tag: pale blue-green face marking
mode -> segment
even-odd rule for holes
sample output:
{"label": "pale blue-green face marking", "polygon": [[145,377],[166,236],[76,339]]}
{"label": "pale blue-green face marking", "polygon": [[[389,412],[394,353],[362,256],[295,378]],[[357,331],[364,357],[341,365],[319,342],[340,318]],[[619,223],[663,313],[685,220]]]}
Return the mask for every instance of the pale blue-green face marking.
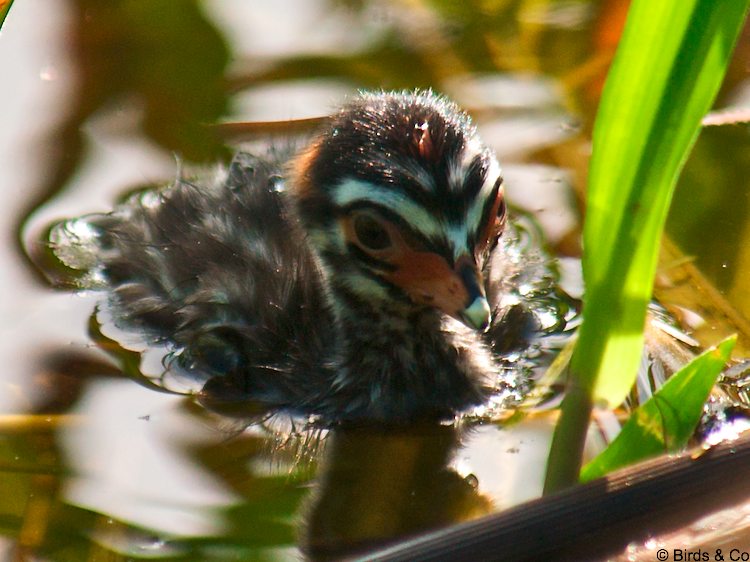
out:
{"label": "pale blue-green face marking", "polygon": [[353,178],[347,178],[340,183],[333,189],[333,199],[336,204],[341,207],[357,202],[370,202],[390,210],[402,217],[416,230],[428,238],[436,238],[443,235],[444,229],[441,221],[420,205],[402,193],[381,188],[374,184]]}
{"label": "pale blue-green face marking", "polygon": [[370,300],[380,300],[387,301],[391,298],[387,291],[381,284],[370,278],[359,274],[355,272],[348,272],[339,276],[339,281],[351,291],[355,293],[366,297]]}

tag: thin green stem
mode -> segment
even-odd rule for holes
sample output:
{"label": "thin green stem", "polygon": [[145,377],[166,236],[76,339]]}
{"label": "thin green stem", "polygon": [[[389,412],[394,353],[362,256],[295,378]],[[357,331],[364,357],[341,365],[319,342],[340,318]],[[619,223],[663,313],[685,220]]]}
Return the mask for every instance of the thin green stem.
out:
{"label": "thin green stem", "polygon": [[578,482],[586,436],[593,406],[591,401],[590,392],[573,382],[569,387],[561,407],[561,417],[555,428],[553,439],[548,459],[548,468],[544,488],[544,495],[559,491]]}

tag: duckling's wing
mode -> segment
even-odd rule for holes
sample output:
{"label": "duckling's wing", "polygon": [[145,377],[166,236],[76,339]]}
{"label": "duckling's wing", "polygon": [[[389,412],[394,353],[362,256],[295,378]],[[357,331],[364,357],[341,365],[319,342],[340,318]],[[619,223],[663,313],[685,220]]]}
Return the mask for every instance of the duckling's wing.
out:
{"label": "duckling's wing", "polygon": [[[324,332],[313,328],[325,325],[328,312],[322,301],[321,279],[304,238],[288,211],[278,164],[246,154],[238,154],[223,179],[203,188],[182,179],[163,191],[146,192],[133,197],[110,214],[88,216],[83,219],[94,242],[91,279],[97,279],[108,292],[108,308],[118,329],[143,334],[152,343],[169,347],[180,368],[207,379],[228,374],[240,387],[254,368],[275,373],[267,388],[254,388],[251,393],[275,401],[274,395],[287,393],[284,374],[319,362],[326,344]],[[254,385],[263,387],[267,377],[254,377]],[[57,244],[57,254],[65,255],[64,245]],[[70,229],[73,221],[57,227]],[[81,232],[80,222],[74,227]]]}

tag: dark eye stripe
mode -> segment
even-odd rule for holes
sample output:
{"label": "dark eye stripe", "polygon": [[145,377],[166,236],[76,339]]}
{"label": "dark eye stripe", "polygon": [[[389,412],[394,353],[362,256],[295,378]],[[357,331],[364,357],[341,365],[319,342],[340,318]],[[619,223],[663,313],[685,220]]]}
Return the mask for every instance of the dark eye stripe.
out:
{"label": "dark eye stripe", "polygon": [[488,170],[487,161],[484,154],[479,154],[473,158],[466,171],[464,177],[463,186],[464,196],[467,200],[471,200],[475,199],[482,187],[486,179],[486,175]]}
{"label": "dark eye stripe", "polygon": [[362,250],[353,243],[348,243],[347,246],[348,251],[361,261],[367,263],[372,267],[383,271],[392,272],[398,269],[394,265],[384,260],[376,258]]}

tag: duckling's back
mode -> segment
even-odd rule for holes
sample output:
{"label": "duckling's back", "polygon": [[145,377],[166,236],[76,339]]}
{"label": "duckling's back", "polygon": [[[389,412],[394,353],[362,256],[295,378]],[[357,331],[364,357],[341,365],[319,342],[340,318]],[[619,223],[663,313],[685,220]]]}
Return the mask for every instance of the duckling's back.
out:
{"label": "duckling's back", "polygon": [[[143,334],[149,342],[168,346],[175,366],[203,380],[212,380],[213,391],[239,401],[250,395],[270,405],[294,406],[295,396],[302,398],[304,381],[322,368],[320,364],[331,341],[329,313],[325,305],[320,276],[304,238],[287,209],[280,172],[280,158],[262,159],[241,152],[233,161],[224,177],[213,185],[199,186],[181,178],[165,190],[140,193],[111,213],[87,216],[83,220],[92,237],[94,261],[88,264],[106,290],[117,328]],[[65,222],[57,226],[55,250],[63,261],[81,225]]]}

